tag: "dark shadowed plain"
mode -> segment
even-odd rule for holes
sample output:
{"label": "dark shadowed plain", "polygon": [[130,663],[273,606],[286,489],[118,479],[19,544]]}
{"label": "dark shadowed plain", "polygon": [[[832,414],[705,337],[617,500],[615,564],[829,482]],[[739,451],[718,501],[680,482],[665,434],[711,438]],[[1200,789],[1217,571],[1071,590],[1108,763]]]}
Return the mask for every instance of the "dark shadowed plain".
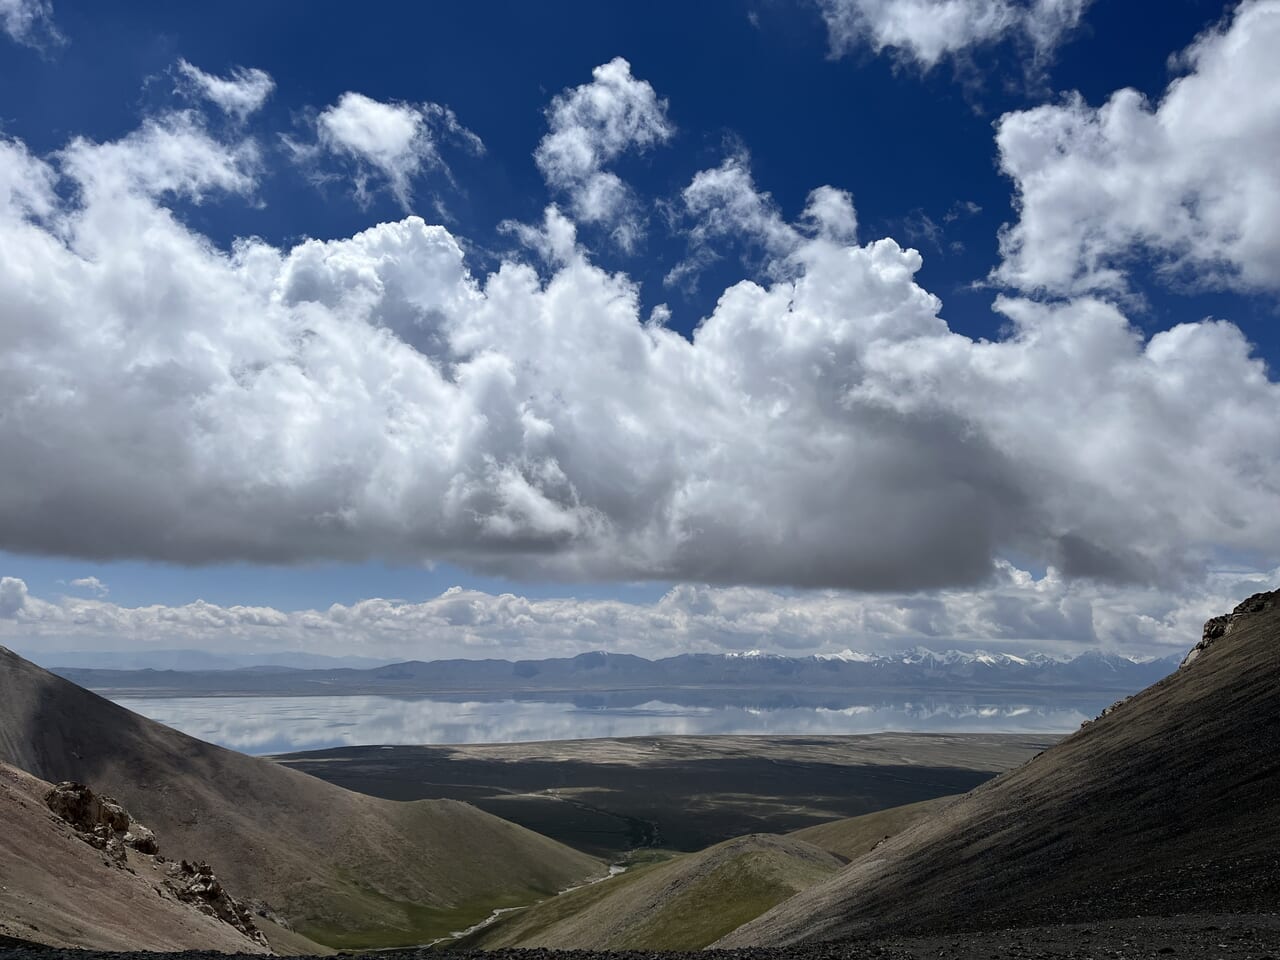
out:
{"label": "dark shadowed plain", "polygon": [[595,855],[611,857],[640,846],[692,851],[738,836],[758,832],[781,833],[811,825],[965,791],[1048,747],[1056,736],[881,734],[849,737],[651,737],[489,745],[364,747],[311,752],[276,758],[288,766],[355,791],[396,800],[439,798],[465,800],[480,808]]}

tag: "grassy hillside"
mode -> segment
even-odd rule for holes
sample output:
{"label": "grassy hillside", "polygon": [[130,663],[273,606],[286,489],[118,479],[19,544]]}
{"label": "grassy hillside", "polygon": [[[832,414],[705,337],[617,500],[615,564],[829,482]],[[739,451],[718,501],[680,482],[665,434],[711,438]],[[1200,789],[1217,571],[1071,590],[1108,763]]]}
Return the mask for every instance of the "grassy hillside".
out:
{"label": "grassy hillside", "polygon": [[981,786],[858,859],[838,875],[802,893],[720,941],[719,946],[774,945],[864,935],[1190,913],[1271,913],[1280,899],[1280,722],[1275,693],[1280,687],[1280,592],[1250,598],[1230,618],[1206,624],[1206,637],[1230,627],[1181,670],[1111,710],[1033,760]]}
{"label": "grassy hillside", "polygon": [[467,938],[459,945],[492,949],[507,947],[541,947],[590,949],[698,950],[801,890],[832,876],[848,860],[865,853],[882,841],[930,817],[956,798],[944,797],[805,828],[785,836],[757,835],[729,840],[697,853],[637,866],[605,883],[594,884],[512,914]]}
{"label": "grassy hillside", "polygon": [[168,856],[209,860],[232,892],[243,898],[265,901],[311,938],[339,948],[423,943],[483,919],[494,906],[527,903],[604,872],[599,861],[463,803],[448,801],[395,802],[359,795],[266,760],[252,758],[199,741],[132,713],[43,670],[0,647],[0,759],[49,781],[81,780],[119,798],[134,815],[158,833]]}
{"label": "grassy hillside", "polygon": [[789,837],[753,835],[720,843],[703,851],[636,868],[605,882],[588,886],[508,916],[463,941],[458,946],[494,949],[505,947],[539,947],[608,950],[698,950],[797,892],[835,873],[843,864],[839,858],[814,846]]}

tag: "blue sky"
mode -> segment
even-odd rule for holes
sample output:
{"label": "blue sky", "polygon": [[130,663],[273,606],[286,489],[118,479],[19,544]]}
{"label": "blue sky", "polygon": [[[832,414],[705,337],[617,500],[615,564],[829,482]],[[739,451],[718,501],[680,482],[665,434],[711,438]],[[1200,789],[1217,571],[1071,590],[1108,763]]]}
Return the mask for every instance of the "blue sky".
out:
{"label": "blue sky", "polygon": [[[29,298],[0,310],[9,362],[22,367],[10,400],[30,470],[9,469],[0,506],[0,573],[23,582],[14,628],[55,643],[159,643],[166,639],[121,610],[203,601],[287,613],[373,598],[427,601],[456,584],[486,597],[615,602],[660,621],[655,611],[684,585],[759,592],[748,605],[771,612],[741,636],[732,626],[700,634],[690,645],[807,648],[935,639],[1031,645],[1171,643],[1238,575],[1264,577],[1280,562],[1268,530],[1242,534],[1239,516],[1273,503],[1271,434],[1182,428],[1178,407],[1220,375],[1254,386],[1221,409],[1245,425],[1274,423],[1275,236],[1264,226],[1232,227],[1233,219],[1274,205],[1275,72],[1231,72],[1231,45],[1265,44],[1280,13],[1269,3],[956,0],[976,39],[929,35],[931,0],[730,0],[706,4],[476,3],[363,9],[330,4],[0,3],[0,130],[50,175],[48,208],[15,206],[14,225],[36,226],[94,263],[93,249],[131,243],[127,216],[172,218],[180,238],[232,259],[242,237],[284,254],[311,238],[341,243],[412,215],[442,226],[476,284],[511,265],[531,270],[572,319],[547,326],[550,359],[521,350],[515,327],[456,317],[453,305],[423,310],[400,329],[386,301],[353,321],[341,304],[331,321],[387,331],[445,378],[488,352],[533,372],[521,420],[527,435],[517,455],[497,433],[502,414],[470,394],[451,414],[420,398],[410,422],[478,416],[494,431],[466,461],[404,496],[362,506],[370,477],[322,508],[298,505],[412,443],[402,421],[362,428],[339,410],[327,432],[298,432],[264,492],[228,465],[224,486],[201,474],[163,482],[174,438],[210,431],[209,447],[185,451],[187,467],[210,451],[270,441],[272,408],[202,406],[211,393],[174,400],[173,417],[153,427],[105,419],[136,399],[126,384],[139,368],[83,386],[87,414],[49,403],[54,384],[84,382],[59,350],[31,346],[33,329],[62,329],[44,283],[69,275],[50,260],[8,279]],[[783,330],[755,344],[762,323],[724,309],[726,348],[679,389],[662,386],[681,362],[656,347],[643,383],[596,408],[601,384],[628,383],[633,334],[657,307],[668,330],[693,341],[727,290],[745,279],[775,291],[797,282],[809,292],[870,269],[877,290],[828,308],[824,293],[806,321],[833,325],[800,358]],[[557,179],[535,153],[554,124],[555,98],[593,89],[593,70],[625,57],[626,97],[661,130],[650,142],[625,137],[590,170],[617,178],[622,206],[595,220],[579,202],[581,180]],[[180,280],[127,291],[95,287],[115,318],[123,357],[199,377],[185,355],[164,358],[165,334],[129,337],[138,313],[230,356],[285,329],[217,326],[246,307],[230,293],[196,316],[198,263]],[[382,103],[423,125],[402,181],[359,152],[325,118]],[[1028,357],[984,360],[983,340],[1031,344],[1108,323],[1119,327],[1084,344],[1062,336],[1063,357],[1107,356],[1074,371],[1028,345]],[[269,77],[269,94],[241,117],[199,85],[257,70]],[[848,605],[837,628],[777,637],[792,605],[828,596]],[[1111,136],[1091,176],[1094,110],[1131,87],[1146,99]],[[617,300],[604,277],[622,278],[637,299],[631,330],[599,340],[590,327]],[[1213,319],[1128,367],[1106,368],[1125,339]],[[841,267],[824,243],[917,249],[922,260]],[[1204,455],[1205,436],[1231,476],[1204,488],[1171,474],[1168,462]],[[191,153],[160,187],[147,160],[149,123]],[[937,364],[922,370],[875,331],[884,321],[938,344]],[[878,413],[844,430],[821,401],[822,390],[858,390]],[[75,635],[31,611],[94,603],[104,624]],[[1088,187],[1110,183],[1122,200],[1165,177],[1169,209],[1088,199]],[[499,641],[449,621],[422,630],[429,650]],[[814,189],[829,185],[857,237],[807,213]],[[553,248],[547,205],[575,225],[581,271]],[[422,496],[448,499],[451,481],[469,491],[459,514],[417,521]],[[1199,103],[1221,95],[1244,115],[1210,130],[1197,127]],[[610,631],[577,630],[546,640],[546,650],[610,645]],[[99,202],[121,235],[58,226]],[[1141,128],[1170,89],[1171,80],[1204,75],[1152,128]],[[753,387],[813,378],[817,400],[772,397]],[[94,302],[66,323],[66,343],[88,351]],[[974,357],[969,374],[950,367],[941,328],[961,337]],[[438,260],[400,265],[431,288],[451,283]],[[992,404],[1035,410],[1043,422],[983,420]],[[716,396],[700,377],[751,378],[739,398]],[[643,440],[629,453],[599,445],[620,423]],[[341,397],[349,384],[311,369],[310,387]],[[1059,161],[1044,158],[1037,136],[1052,123],[1060,139]],[[387,468],[431,473],[436,454],[418,453]],[[731,421],[736,403],[761,401],[756,425]],[[533,455],[527,423],[546,431],[553,453]],[[1161,534],[1135,536],[1123,524],[1143,512]],[[883,292],[891,322],[858,313]],[[99,456],[69,437],[111,434]],[[1026,227],[1019,253],[1000,244],[1001,231]],[[1229,159],[1218,178],[1193,143]],[[1148,394],[1124,394],[1126,378],[1152,379]],[[42,490],[39,471],[80,477]],[[172,384],[140,408],[163,414]],[[274,641],[229,631],[227,643],[270,645]],[[1075,419],[1053,424],[1056,390]],[[1078,237],[1067,269],[1054,245]],[[848,341],[842,310],[867,327]],[[149,253],[102,270],[124,276]],[[502,485],[512,470],[531,506]],[[65,418],[36,440],[38,417]],[[338,436],[349,446],[335,453],[316,436]],[[1104,483],[1113,443],[1123,461]],[[939,604],[939,620],[910,611]],[[1061,426],[1061,450],[1042,449]]]}

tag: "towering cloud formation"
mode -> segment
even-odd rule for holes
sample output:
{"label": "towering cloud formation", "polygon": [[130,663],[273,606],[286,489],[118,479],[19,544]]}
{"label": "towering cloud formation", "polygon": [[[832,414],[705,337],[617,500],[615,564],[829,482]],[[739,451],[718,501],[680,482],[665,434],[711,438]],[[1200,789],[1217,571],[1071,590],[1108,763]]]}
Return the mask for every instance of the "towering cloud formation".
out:
{"label": "towering cloud formation", "polygon": [[1090,0],[819,0],[834,53],[842,53],[866,45],[878,53],[888,49],[901,59],[928,71],[945,58],[963,55],[974,48],[1008,38],[1029,46],[1035,63],[1049,56],[1068,32],[1077,26]]}
{"label": "towering cloud formation", "polygon": [[[193,110],[150,117],[135,133],[106,144],[79,139],[45,159],[13,140],[0,141],[0,444],[0,549],[169,561],[447,560],[484,571],[545,577],[650,579],[911,591],[990,582],[1006,556],[1027,557],[1064,581],[1172,582],[1224,555],[1280,564],[1280,389],[1238,329],[1225,321],[1188,322],[1145,339],[1114,304],[1091,296],[1053,304],[1006,296],[995,303],[1008,328],[999,340],[973,340],[948,328],[939,299],[914,282],[922,257],[889,238],[860,241],[852,196],[826,185],[813,191],[800,218],[788,222],[738,157],[696,175],[681,196],[693,270],[723,242],[750,244],[765,254],[760,279],[733,284],[690,338],[643,320],[634,282],[596,266],[558,207],[527,232],[548,256],[544,273],[513,254],[488,276],[473,273],[454,234],[412,216],[339,239],[281,248],[251,237],[221,250],[173,208],[256,191],[264,154],[236,126],[217,137]],[[1274,131],[1267,105],[1241,105],[1236,74],[1275,86],[1276,66],[1259,52],[1276,23],[1277,0],[1256,0],[1191,48],[1192,74],[1177,83],[1159,109],[1122,115],[1165,131],[1212,113],[1215,150],[1240,158],[1238,171],[1212,188],[1179,150],[1152,153],[1199,190],[1183,212],[1207,227],[1169,248],[1190,267],[1236,265],[1237,283],[1262,285],[1271,227],[1242,206],[1266,210],[1278,175],[1265,158]],[[664,103],[618,59],[554,101],[537,160],[579,220],[625,225],[629,192],[605,164],[671,135]],[[440,165],[439,136],[469,137],[447,107],[379,102],[350,92],[316,116],[313,154],[346,159],[364,192],[375,176],[407,205],[416,173]],[[1071,136],[1033,165],[1017,148],[1019,125],[1081,109],[1070,103],[1004,119],[1000,148],[1021,189],[1023,221],[1006,237],[1006,279],[1021,286],[1044,256],[1033,224],[1069,190],[1039,192],[1077,168]],[[1109,228],[1128,195],[1080,191],[1079,234],[1062,225],[1068,282],[1097,274],[1087,244],[1118,255],[1132,237]],[[1108,163],[1147,216],[1162,209],[1163,193],[1143,194],[1123,150],[1107,148]],[[1237,231],[1215,230],[1233,210],[1242,216]]]}
{"label": "towering cloud formation", "polygon": [[668,140],[675,132],[667,117],[667,102],[658,98],[650,83],[632,77],[629,63],[620,57],[594,69],[592,82],[572,89],[556,97],[547,111],[549,131],[537,148],[535,159],[549,186],[568,195],[572,214],[580,222],[607,226],[619,246],[630,250],[643,231],[643,216],[638,212],[632,192],[616,174],[603,168],[629,149],[642,149]]}
{"label": "towering cloud formation", "polygon": [[1154,257],[1160,271],[1190,285],[1273,291],[1280,288],[1280,129],[1280,75],[1274,54],[1280,47],[1280,1],[1248,0],[1227,24],[1208,30],[1177,61],[1187,72],[1172,82],[1158,104],[1152,105],[1134,90],[1121,90],[1100,108],[1091,108],[1078,94],[1061,103],[1005,115],[997,133],[1001,165],[1017,186],[1020,217],[1002,236],[1003,261],[995,279],[1024,290],[1073,295],[1094,291],[1124,292],[1128,267],[1140,257]]}
{"label": "towering cloud formation", "polygon": [[[219,142],[189,114],[170,115],[110,144],[78,140],[49,161],[8,140],[0,149],[0,301],[5,304],[0,373],[0,446],[7,454],[0,494],[0,546],[10,550],[192,562],[442,558],[483,570],[553,577],[610,577],[911,589],[980,582],[1009,550],[1053,564],[1066,576],[1142,582],[1176,575],[1227,549],[1278,562],[1280,391],[1237,328],[1222,322],[1189,323],[1145,340],[1115,307],[1088,298],[1059,306],[1000,300],[1011,333],[991,343],[949,331],[936,298],[913,282],[921,257],[888,238],[859,244],[848,196],[820,189],[802,223],[787,225],[772,215],[720,222],[724,231],[761,223],[772,238],[770,282],[733,285],[691,339],[641,320],[634,284],[594,266],[559,213],[548,211],[545,231],[559,264],[546,276],[513,259],[485,278],[472,275],[451,233],[412,217],[342,239],[280,249],[254,239],[220,250],[177,218],[165,204],[252,190],[259,156],[249,141]],[[743,211],[768,210],[741,176],[731,178]]]}

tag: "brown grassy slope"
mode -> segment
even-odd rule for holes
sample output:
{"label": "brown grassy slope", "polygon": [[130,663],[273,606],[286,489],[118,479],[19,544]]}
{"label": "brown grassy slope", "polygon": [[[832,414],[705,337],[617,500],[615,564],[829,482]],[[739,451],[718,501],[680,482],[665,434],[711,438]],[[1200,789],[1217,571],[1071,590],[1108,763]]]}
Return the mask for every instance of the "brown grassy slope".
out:
{"label": "brown grassy slope", "polygon": [[118,798],[137,818],[157,832],[167,856],[208,859],[235,896],[265,901],[314,939],[340,946],[387,945],[417,942],[485,917],[492,905],[526,902],[603,872],[599,861],[463,803],[448,801],[395,802],[359,795],[273,763],[207,744],[125,710],[0,648],[0,759],[49,781],[80,780]]}
{"label": "brown grassy slope", "polygon": [[702,851],[636,869],[603,883],[588,886],[511,915],[462,942],[459,946],[495,949],[503,947],[610,950],[697,950],[790,896],[839,870],[844,862],[828,852],[793,838],[768,835],[752,835],[720,843]]}
{"label": "brown grassy slope", "polygon": [[865,815],[832,821],[790,832],[788,836],[814,845],[849,860],[855,859],[871,851],[879,844],[937,813],[956,800],[956,796],[947,796],[889,808]]}
{"label": "brown grassy slope", "polygon": [[157,891],[165,876],[153,858],[129,851],[127,870],[76,836],[69,826],[51,814],[42,800],[49,784],[11,766],[0,764],[0,934],[59,947],[80,947],[104,950],[215,950],[223,952],[262,953],[266,950],[228,925]]}
{"label": "brown grassy slope", "polygon": [[779,944],[871,934],[1198,912],[1273,912],[1280,894],[1280,592],[1247,600],[1231,632],[1204,650],[1196,660],[1022,766],[983,785],[854,862],[834,878],[800,894],[719,941],[721,946]]}

